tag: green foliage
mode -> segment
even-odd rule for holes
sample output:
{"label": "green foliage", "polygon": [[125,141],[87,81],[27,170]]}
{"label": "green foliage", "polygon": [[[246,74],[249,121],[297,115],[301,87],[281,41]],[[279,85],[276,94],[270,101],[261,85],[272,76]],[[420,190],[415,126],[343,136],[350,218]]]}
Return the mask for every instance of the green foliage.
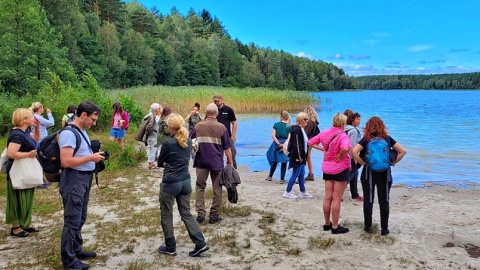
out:
{"label": "green foliage", "polygon": [[108,150],[110,153],[110,158],[108,162],[107,170],[115,171],[117,169],[128,167],[137,167],[139,163],[143,161],[146,157],[146,153],[141,149],[135,149],[134,145],[130,144],[126,144],[122,148],[117,142],[107,141],[102,143],[102,151]]}
{"label": "green foliage", "polygon": [[106,88],[122,88],[145,85],[193,86],[202,85],[233,87],[267,87],[281,89],[314,91],[353,88],[353,80],[344,74],[342,70],[332,64],[299,57],[276,50],[260,48],[253,44],[246,45],[237,39],[233,41],[220,20],[205,9],[197,13],[192,8],[185,17],[174,8],[165,16],[154,10],[150,11],[136,1],[126,3],[119,0],[75,1],[62,0],[22,1],[0,0],[0,23],[7,31],[0,33],[0,92],[14,93],[19,96],[30,93],[34,94],[48,84],[48,73],[57,74],[66,84],[76,84],[87,73],[94,77],[100,86]]}
{"label": "green foliage", "polygon": [[0,0],[0,24],[2,28],[0,35],[0,91],[5,92],[13,93],[18,96],[22,96],[28,94],[36,94],[39,89],[48,83],[49,73],[53,73],[57,74],[65,81],[72,82],[76,79],[74,75],[73,69],[66,57],[66,51],[60,45],[60,36],[50,25],[47,19],[47,15],[39,4],[39,1],[18,1]]}
{"label": "green foliage", "polygon": [[480,72],[475,73],[459,74],[448,74],[426,75],[388,75],[364,76],[355,78],[357,85],[360,89],[480,89]]}

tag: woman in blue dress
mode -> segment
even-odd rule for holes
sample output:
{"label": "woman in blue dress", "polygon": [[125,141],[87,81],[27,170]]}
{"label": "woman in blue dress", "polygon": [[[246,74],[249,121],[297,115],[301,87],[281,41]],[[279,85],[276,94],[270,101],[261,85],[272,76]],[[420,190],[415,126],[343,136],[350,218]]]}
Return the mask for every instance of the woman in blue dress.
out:
{"label": "woman in blue dress", "polygon": [[270,171],[268,177],[265,179],[268,181],[273,181],[273,175],[279,162],[281,165],[281,172],[280,183],[286,183],[285,178],[286,171],[289,158],[284,154],[283,149],[283,145],[288,136],[291,129],[290,122],[290,114],[286,111],[282,111],[280,115],[280,121],[275,123],[272,129],[271,134],[273,141],[267,152],[266,156],[268,161],[270,165]]}

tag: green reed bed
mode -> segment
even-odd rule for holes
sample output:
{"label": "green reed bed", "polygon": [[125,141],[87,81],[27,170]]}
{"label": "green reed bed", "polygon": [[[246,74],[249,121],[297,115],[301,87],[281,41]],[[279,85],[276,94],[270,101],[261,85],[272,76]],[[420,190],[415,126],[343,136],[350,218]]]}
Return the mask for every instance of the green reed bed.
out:
{"label": "green reed bed", "polygon": [[302,110],[307,106],[319,103],[321,101],[308,92],[275,90],[264,88],[230,88],[199,86],[192,87],[184,86],[180,87],[158,86],[144,86],[125,89],[111,90],[107,92],[111,97],[116,98],[120,95],[125,95],[131,97],[140,108],[146,111],[152,102],[157,102],[164,106],[170,106],[173,111],[185,115],[189,113],[195,102],[198,102],[202,106],[201,111],[205,109],[205,105],[212,102],[213,95],[218,94],[222,95],[225,103],[234,108],[235,112],[239,114],[244,113],[276,113],[285,110],[295,113]]}

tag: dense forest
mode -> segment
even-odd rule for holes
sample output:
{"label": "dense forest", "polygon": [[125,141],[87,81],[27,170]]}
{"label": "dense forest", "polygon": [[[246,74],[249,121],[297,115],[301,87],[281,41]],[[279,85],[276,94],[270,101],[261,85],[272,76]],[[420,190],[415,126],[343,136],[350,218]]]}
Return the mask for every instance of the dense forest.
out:
{"label": "dense forest", "polygon": [[136,2],[125,3],[119,0],[0,0],[0,69],[0,92],[9,93],[21,96],[27,93],[34,94],[40,88],[51,83],[52,78],[58,77],[65,83],[74,83],[86,76],[94,77],[102,88],[119,88],[143,85],[197,85],[251,87],[269,87],[279,89],[307,90],[311,91],[355,88],[354,79],[346,75],[342,69],[330,63],[298,57],[280,50],[258,47],[254,43],[246,44],[237,39],[232,39],[220,20],[205,10],[196,12],[192,9],[184,16],[174,7],[165,15],[155,8],[148,10],[142,5]]}
{"label": "dense forest", "polygon": [[357,87],[361,89],[480,89],[480,72],[474,72],[476,73],[454,74],[419,75],[388,75],[368,76],[356,77],[355,80]]}

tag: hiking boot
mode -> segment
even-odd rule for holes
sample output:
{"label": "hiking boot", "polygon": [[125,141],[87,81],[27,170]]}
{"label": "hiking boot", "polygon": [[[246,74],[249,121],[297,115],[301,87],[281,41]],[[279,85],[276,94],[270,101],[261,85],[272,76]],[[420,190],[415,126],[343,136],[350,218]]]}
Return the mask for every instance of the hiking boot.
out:
{"label": "hiking boot", "polygon": [[309,199],[314,197],[306,192],[301,192],[298,196],[298,198],[303,199]]}
{"label": "hiking boot", "polygon": [[213,215],[215,216],[211,216],[209,219],[209,224],[214,224],[219,222],[223,220],[223,218],[222,217],[218,215]]}
{"label": "hiking boot", "polygon": [[271,176],[268,176],[268,178],[267,176],[265,180],[270,181],[272,181],[273,180]]}
{"label": "hiking boot", "polygon": [[305,181],[314,181],[315,179],[314,178],[314,174],[310,174],[310,172],[307,176],[306,178],[305,176]]}
{"label": "hiking boot", "polygon": [[381,231],[381,235],[384,236],[385,236],[389,234],[389,230],[387,229],[383,229],[382,227]]}
{"label": "hiking boot", "polygon": [[197,257],[204,253],[205,252],[209,250],[209,247],[206,245],[202,247],[196,246],[195,246],[194,250],[189,252],[189,256],[192,257]]}
{"label": "hiking boot", "polygon": [[332,234],[341,234],[348,233],[349,231],[349,229],[341,226],[339,224],[337,228],[332,228]]}
{"label": "hiking boot", "polygon": [[69,270],[85,270],[89,268],[89,265],[80,261],[77,261],[69,267],[65,267],[62,269]]}
{"label": "hiking boot", "polygon": [[172,249],[168,249],[166,246],[161,246],[158,248],[158,252],[162,254],[173,256],[177,255],[176,254],[176,251]]}
{"label": "hiking boot", "polygon": [[203,223],[205,220],[205,216],[200,216],[199,214],[196,219],[197,223]]}
{"label": "hiking boot", "polygon": [[92,251],[88,252],[89,251],[83,251],[81,252],[76,254],[76,257],[79,259],[92,259],[96,257],[97,255],[97,253]]}
{"label": "hiking boot", "polygon": [[294,199],[298,198],[298,197],[290,192],[285,191],[283,195],[284,198],[290,199]]}

